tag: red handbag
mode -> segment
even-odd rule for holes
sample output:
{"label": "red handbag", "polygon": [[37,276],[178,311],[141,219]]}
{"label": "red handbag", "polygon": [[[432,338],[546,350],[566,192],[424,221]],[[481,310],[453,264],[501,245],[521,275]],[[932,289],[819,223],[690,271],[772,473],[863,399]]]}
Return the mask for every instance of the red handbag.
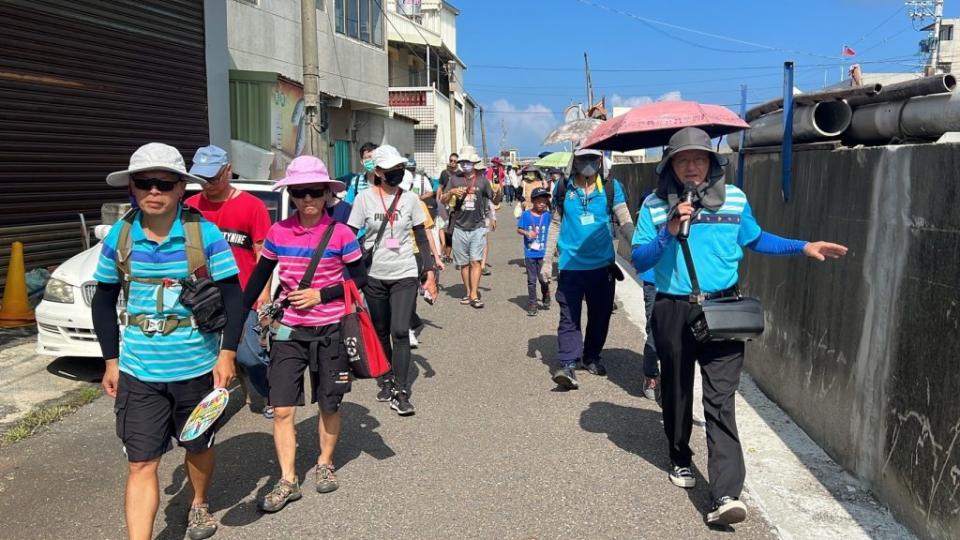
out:
{"label": "red handbag", "polygon": [[346,280],[344,286],[345,311],[341,320],[340,329],[341,338],[354,376],[359,379],[379,377],[389,372],[391,368],[389,360],[384,351],[369,314],[364,307],[360,294],[353,280]]}

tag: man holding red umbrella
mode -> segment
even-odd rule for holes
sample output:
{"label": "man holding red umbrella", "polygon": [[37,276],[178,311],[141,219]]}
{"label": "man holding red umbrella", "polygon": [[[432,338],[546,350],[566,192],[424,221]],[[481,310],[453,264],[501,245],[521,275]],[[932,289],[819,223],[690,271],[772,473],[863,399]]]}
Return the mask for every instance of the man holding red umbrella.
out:
{"label": "man holding red umbrella", "polygon": [[[696,320],[696,306],[706,300],[739,300],[738,268],[745,246],[758,253],[774,255],[804,255],[821,261],[846,255],[846,246],[824,242],[808,242],[782,238],[763,231],[754,218],[745,192],[724,182],[725,157],[714,152],[708,132],[688,126],[671,137],[664,157],[657,168],[659,179],[657,190],[643,201],[633,242],[633,264],[640,273],[653,268],[658,292],[653,310],[652,329],[661,366],[662,401],[664,428],[668,440],[671,465],[668,479],[678,487],[692,489],[697,482],[691,470],[692,451],[689,445],[692,427],[692,403],[695,366],[699,363],[703,381],[703,401],[707,440],[709,481],[714,505],[706,518],[709,525],[728,525],[746,520],[746,506],[739,500],[745,477],[745,466],[735,418],[735,397],[744,361],[744,342],[736,340],[700,340],[691,327]],[[690,262],[684,262],[689,252]]]}

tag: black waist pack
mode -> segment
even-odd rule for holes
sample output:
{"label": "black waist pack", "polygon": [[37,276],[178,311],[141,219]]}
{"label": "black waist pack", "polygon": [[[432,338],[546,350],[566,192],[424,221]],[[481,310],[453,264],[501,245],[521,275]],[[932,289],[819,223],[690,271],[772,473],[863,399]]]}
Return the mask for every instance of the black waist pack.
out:
{"label": "black waist pack", "polygon": [[195,277],[179,280],[182,288],[179,298],[180,303],[192,312],[197,328],[206,333],[213,333],[221,331],[227,324],[225,308],[221,292],[217,284],[208,277]]}
{"label": "black waist pack", "polygon": [[764,309],[759,299],[740,295],[738,290],[737,295],[713,299],[704,299],[700,288],[687,239],[679,239],[693,289],[693,297],[697,300],[693,303],[688,319],[688,324],[694,336],[699,342],[722,341],[748,341],[758,337],[764,332]]}

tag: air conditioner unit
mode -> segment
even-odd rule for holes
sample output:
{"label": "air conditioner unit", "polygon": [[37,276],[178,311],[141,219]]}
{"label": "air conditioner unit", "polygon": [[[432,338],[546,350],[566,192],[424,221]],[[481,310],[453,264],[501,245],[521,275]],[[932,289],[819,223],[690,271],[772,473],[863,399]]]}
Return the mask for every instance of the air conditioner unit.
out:
{"label": "air conditioner unit", "polygon": [[338,109],[343,107],[343,98],[334,96],[325,96],[323,99],[327,107],[332,108],[336,108]]}

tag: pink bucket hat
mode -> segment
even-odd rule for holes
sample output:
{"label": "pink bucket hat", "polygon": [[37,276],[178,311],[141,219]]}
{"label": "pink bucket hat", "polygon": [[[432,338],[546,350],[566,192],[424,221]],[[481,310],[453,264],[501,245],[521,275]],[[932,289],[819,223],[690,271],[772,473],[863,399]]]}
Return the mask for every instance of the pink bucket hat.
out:
{"label": "pink bucket hat", "polygon": [[331,184],[330,189],[335,193],[345,190],[345,183],[330,178],[326,165],[319,158],[311,156],[299,156],[291,161],[286,170],[286,176],[280,180],[276,182],[273,189],[278,190],[284,187],[299,185],[313,184],[322,183]]}

